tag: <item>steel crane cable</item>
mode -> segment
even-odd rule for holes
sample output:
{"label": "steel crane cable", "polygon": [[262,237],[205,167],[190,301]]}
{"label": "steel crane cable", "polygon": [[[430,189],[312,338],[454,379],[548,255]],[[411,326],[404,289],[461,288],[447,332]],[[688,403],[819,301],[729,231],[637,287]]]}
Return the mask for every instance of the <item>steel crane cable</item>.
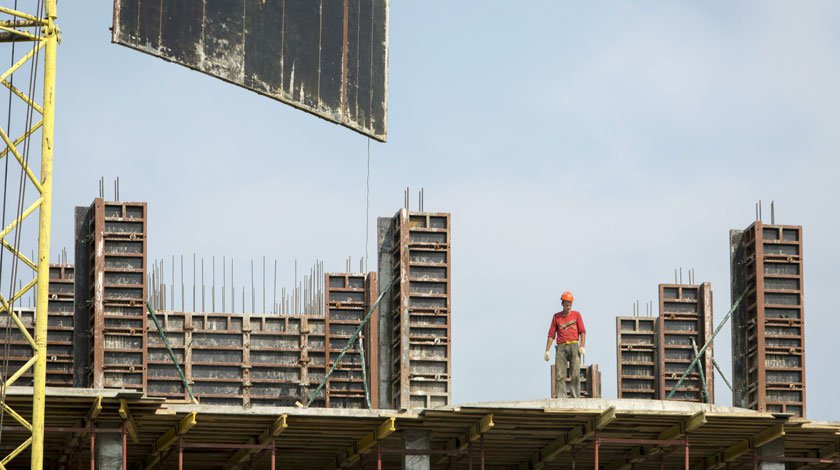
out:
{"label": "steel crane cable", "polygon": [[366,273],[368,270],[369,227],[369,213],[370,191],[370,167],[371,155],[370,148],[371,140],[368,136],[367,143],[367,163],[366,186],[365,215],[365,250],[364,269]]}
{"label": "steel crane cable", "polygon": [[[21,218],[23,215],[26,192],[26,169],[29,164],[29,152],[32,133],[30,133],[34,112],[34,107],[28,104],[24,127],[25,136],[22,156],[23,162],[21,166],[18,190],[18,206],[15,220],[19,220],[15,232],[14,241],[12,245],[15,251],[19,253],[23,226]],[[34,55],[31,59],[28,89],[28,97],[34,97],[37,80],[38,63],[40,54],[39,41],[33,41],[33,48]],[[4,352],[3,367],[3,383],[0,387],[0,404],[6,405],[6,391],[5,382],[8,366],[10,326],[11,311],[13,302],[10,302],[7,323],[7,339]],[[16,254],[11,261],[10,291],[9,300],[14,297],[14,283],[16,279],[20,258]],[[5,406],[0,406],[0,443],[2,443],[2,433],[5,414]],[[44,0],[37,2],[36,17],[41,17],[44,9]],[[39,39],[42,32],[41,26],[36,26],[34,34]],[[47,313],[37,311],[37,301],[36,304],[35,316]],[[6,190],[4,186],[4,207],[6,196]],[[8,105],[11,107],[11,98]]]}
{"label": "steel crane cable", "polygon": [[[10,349],[11,316],[5,318],[6,322],[3,360],[2,363],[2,374],[0,374],[0,379],[4,384],[7,375],[8,363],[8,357]],[[5,158],[4,165],[4,179],[2,209],[2,217],[0,217],[0,227],[5,228],[6,224],[7,195],[8,189],[9,158]],[[14,85],[14,73],[9,78],[10,85],[8,96],[8,102],[6,132],[12,136],[11,127],[11,121],[12,101],[13,97],[12,89]],[[2,285],[4,260],[6,250],[0,247],[0,285]],[[14,66],[16,41],[12,41],[11,49],[10,68]],[[2,413],[0,410],[0,443],[2,436]],[[2,396],[2,402],[5,403],[5,389],[0,392]],[[18,10],[18,0],[15,0],[13,9]]]}
{"label": "steel crane cable", "polygon": [[[8,316],[4,318],[6,320],[2,366],[2,373],[0,373],[0,378],[3,384],[0,388],[0,404],[5,404],[5,398],[6,392],[5,385],[5,381],[8,374],[8,361],[10,349],[11,329],[12,322],[10,312],[6,312]],[[6,224],[7,195],[8,189],[9,157],[7,152],[4,164],[4,177],[1,227],[5,228]],[[6,130],[9,135],[13,135],[11,131],[11,119],[13,94],[11,89],[14,85],[14,72],[9,78],[10,84],[8,98],[7,121]],[[4,260],[6,250],[0,247],[0,289],[2,285]],[[2,434],[5,411],[5,407],[0,407],[0,443],[2,443]],[[12,41],[10,63],[10,68],[14,67],[16,41]],[[14,8],[17,12],[18,6],[18,0],[14,0]],[[10,282],[13,289],[14,283],[14,278]],[[13,302],[9,302],[10,310]]]}

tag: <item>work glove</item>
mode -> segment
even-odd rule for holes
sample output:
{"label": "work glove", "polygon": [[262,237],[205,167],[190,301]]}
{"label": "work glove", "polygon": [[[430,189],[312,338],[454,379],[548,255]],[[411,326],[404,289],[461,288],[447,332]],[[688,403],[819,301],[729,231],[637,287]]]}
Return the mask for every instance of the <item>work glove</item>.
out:
{"label": "work glove", "polygon": [[549,361],[549,351],[547,351],[549,350],[545,351],[544,358],[545,361]]}
{"label": "work glove", "polygon": [[585,349],[584,347],[580,347],[579,349],[580,355],[584,355],[585,353]]}

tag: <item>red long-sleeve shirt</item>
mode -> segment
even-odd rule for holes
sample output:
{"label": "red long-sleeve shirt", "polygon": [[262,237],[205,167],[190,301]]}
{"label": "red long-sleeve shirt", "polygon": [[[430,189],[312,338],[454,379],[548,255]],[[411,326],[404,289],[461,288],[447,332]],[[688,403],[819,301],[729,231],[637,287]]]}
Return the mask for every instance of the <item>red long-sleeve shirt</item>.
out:
{"label": "red long-sleeve shirt", "polygon": [[564,316],[562,311],[554,314],[551,323],[548,333],[549,338],[556,339],[557,344],[571,341],[575,341],[579,340],[580,335],[586,332],[584,323],[582,317],[578,311],[571,310],[568,315]]}

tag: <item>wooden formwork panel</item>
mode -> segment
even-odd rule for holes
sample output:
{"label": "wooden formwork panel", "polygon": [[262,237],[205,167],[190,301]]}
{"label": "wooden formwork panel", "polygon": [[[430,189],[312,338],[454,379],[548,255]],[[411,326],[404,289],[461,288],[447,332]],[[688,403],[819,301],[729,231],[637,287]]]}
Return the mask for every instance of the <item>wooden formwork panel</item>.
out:
{"label": "wooden formwork panel", "polygon": [[734,401],[736,405],[763,411],[806,416],[803,261],[801,226],[767,225],[757,221],[745,230],[732,232],[733,301],[743,292],[747,293],[733,316],[733,339]]}
{"label": "wooden formwork panel", "polygon": [[657,383],[659,372],[659,368],[657,360],[657,319],[653,317],[643,317],[630,316],[616,318],[617,392],[619,398],[660,399]]}
{"label": "wooden formwork panel", "polygon": [[392,381],[393,406],[397,408],[429,408],[451,404],[451,312],[450,213],[411,212],[402,208],[395,218],[395,226],[391,264],[392,268],[391,279],[399,279],[390,294],[391,312],[393,316]]}
{"label": "wooden formwork panel", "polygon": [[[658,396],[662,399],[666,399],[695,358],[695,349],[699,351],[712,336],[713,322],[711,288],[709,282],[697,285],[659,284],[659,315],[657,327],[658,367]],[[691,402],[714,403],[714,380],[713,349],[711,344],[701,356],[698,367],[692,369],[671,399]]]}
{"label": "wooden formwork panel", "polygon": [[[326,351],[328,369],[332,365],[362,322],[375,298],[375,294],[369,290],[376,288],[375,273],[325,273],[326,334],[329,347]],[[361,339],[364,350],[364,364],[362,360],[362,352],[355,342],[347,351],[325,386],[326,408],[367,408],[366,387],[370,391],[372,404],[378,402],[377,380],[378,374],[372,364],[376,364],[377,350],[368,338],[372,333],[378,338],[378,319],[374,315],[365,326],[361,334]],[[363,364],[365,368],[364,375],[362,370]]]}
{"label": "wooden formwork panel", "polygon": [[[582,365],[579,370],[580,376],[580,398],[601,398],[601,373],[597,364],[591,364],[587,366]],[[551,397],[556,396],[556,367],[553,363],[550,367],[551,391]],[[571,383],[571,373],[568,369],[565,381],[568,388]]]}
{"label": "wooden formwork panel", "polygon": [[146,390],[146,315],[144,303],[147,297],[146,275],[147,257],[146,241],[147,233],[147,204],[140,202],[111,202],[97,198],[91,207],[89,221],[89,284],[90,288],[89,333],[90,369],[88,375],[88,385],[97,388],[122,388]]}

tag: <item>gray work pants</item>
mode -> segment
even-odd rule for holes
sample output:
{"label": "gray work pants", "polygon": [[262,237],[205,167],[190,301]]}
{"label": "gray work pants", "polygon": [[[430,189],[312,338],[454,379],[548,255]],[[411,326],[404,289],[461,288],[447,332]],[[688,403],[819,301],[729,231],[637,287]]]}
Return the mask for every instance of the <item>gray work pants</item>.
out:
{"label": "gray work pants", "polygon": [[556,346],[555,365],[556,376],[555,377],[555,384],[556,398],[568,398],[566,383],[565,381],[567,374],[571,376],[571,398],[579,398],[580,394],[580,357],[579,342],[567,344],[559,344]]}

